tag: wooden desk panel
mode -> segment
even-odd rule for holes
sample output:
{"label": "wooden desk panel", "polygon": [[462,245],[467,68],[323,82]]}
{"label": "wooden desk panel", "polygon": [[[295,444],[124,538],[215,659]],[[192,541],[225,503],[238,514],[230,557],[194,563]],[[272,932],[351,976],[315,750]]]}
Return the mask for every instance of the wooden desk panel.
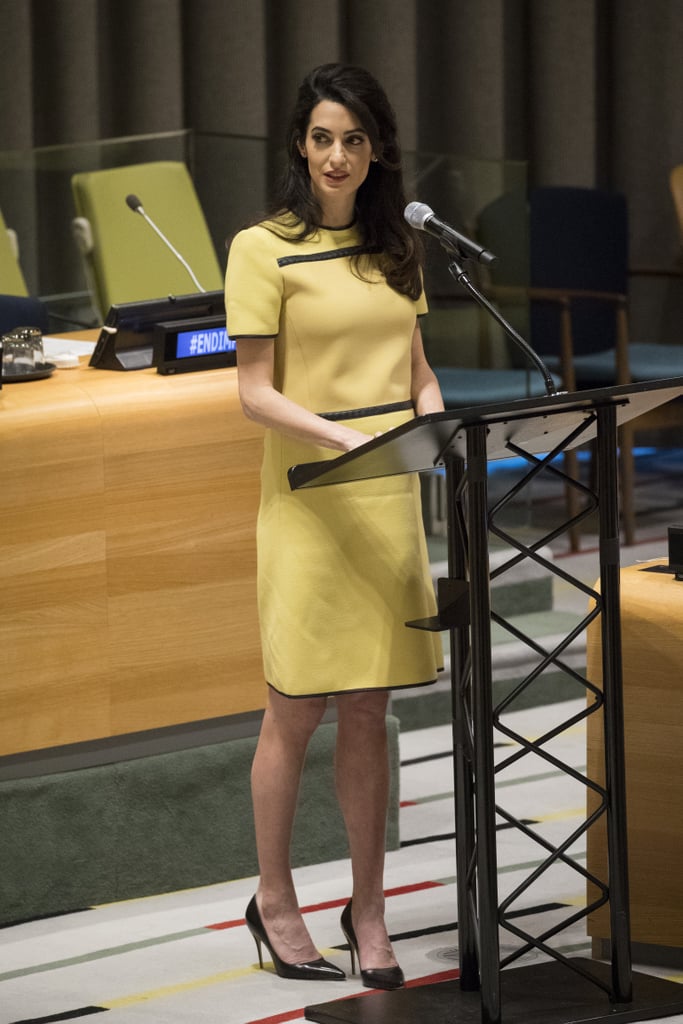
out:
{"label": "wooden desk panel", "polygon": [[263,430],[245,419],[239,406],[235,369],[162,377],[154,371],[116,372],[82,368],[56,372],[50,380],[8,385],[0,393],[0,426],[3,454],[0,463],[0,575],[2,579],[0,638],[6,666],[0,682],[0,755],[260,709],[265,701],[255,599],[255,528]]}
{"label": "wooden desk panel", "polygon": [[106,597],[105,534],[103,522],[104,484],[99,417],[90,399],[75,386],[71,378],[55,376],[52,380],[6,385],[0,393],[0,643],[3,665],[0,675],[0,752],[7,753],[65,742],[61,737],[72,735],[75,710],[83,733],[106,736],[109,727],[108,680],[102,671],[105,648]]}
{"label": "wooden desk panel", "polygon": [[[621,570],[621,604],[625,739],[631,921],[632,941],[665,946],[683,946],[683,878],[679,862],[683,831],[683,582],[676,581],[672,574],[647,571],[640,565]],[[588,772],[592,778],[603,778],[604,747],[601,716],[592,716],[588,725]],[[604,828],[592,828],[588,838],[588,869],[602,878],[607,878]],[[598,623],[592,624],[588,632],[588,677],[600,683],[601,677],[601,647]],[[609,920],[605,907],[589,917],[589,934],[595,938],[609,938]]]}

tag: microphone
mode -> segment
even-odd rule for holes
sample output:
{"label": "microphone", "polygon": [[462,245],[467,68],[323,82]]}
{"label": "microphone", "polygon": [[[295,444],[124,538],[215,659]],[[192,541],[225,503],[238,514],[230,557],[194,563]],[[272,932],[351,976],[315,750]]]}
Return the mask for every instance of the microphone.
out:
{"label": "microphone", "polygon": [[487,266],[498,259],[495,255],[460,233],[447,223],[437,218],[432,210],[428,205],[418,202],[411,202],[406,207],[404,213],[405,220],[414,228],[425,231],[435,237],[447,248],[455,249],[462,258],[471,258]]}
{"label": "microphone", "polygon": [[143,218],[152,228],[168,248],[184,267],[190,276],[195,286],[199,292],[205,293],[206,289],[202,287],[188,263],[175,248],[153,221],[146,213],[139,198],[135,194],[130,194],[126,197],[125,202],[132,211],[140,214]]}
{"label": "microphone", "polygon": [[543,378],[547,396],[553,396],[558,394],[552,374],[541,358],[521,335],[512,326],[495,307],[475,286],[469,279],[467,274],[457,261],[472,258],[483,264],[489,264],[498,259],[495,255],[459,233],[449,225],[436,218],[430,207],[420,202],[412,202],[405,208],[404,217],[411,226],[420,230],[424,230],[438,238],[443,246],[453,254],[449,262],[449,271],[458,283],[462,285],[482,308],[486,309],[521,350],[529,361],[533,363]]}

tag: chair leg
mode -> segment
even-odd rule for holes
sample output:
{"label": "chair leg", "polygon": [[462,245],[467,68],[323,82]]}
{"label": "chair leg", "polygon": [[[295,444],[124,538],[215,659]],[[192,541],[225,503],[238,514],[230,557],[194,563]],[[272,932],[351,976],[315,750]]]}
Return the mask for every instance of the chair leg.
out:
{"label": "chair leg", "polygon": [[621,515],[624,546],[630,546],[634,544],[636,531],[634,490],[635,484],[635,474],[633,450],[634,430],[630,424],[623,424],[619,430],[619,457],[620,479]]}
{"label": "chair leg", "polygon": [[[567,512],[570,519],[580,512],[579,495],[576,489],[567,482],[565,489]],[[564,473],[573,479],[579,480],[579,468],[576,450],[569,450],[564,453]],[[579,525],[572,525],[568,532],[570,551],[575,554],[580,550],[581,542]]]}

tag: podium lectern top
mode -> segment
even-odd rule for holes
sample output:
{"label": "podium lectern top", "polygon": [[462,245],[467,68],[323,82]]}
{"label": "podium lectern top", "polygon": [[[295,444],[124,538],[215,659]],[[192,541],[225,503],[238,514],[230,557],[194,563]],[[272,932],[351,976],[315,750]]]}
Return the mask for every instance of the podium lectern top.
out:
{"label": "podium lectern top", "polygon": [[[591,419],[599,406],[616,405],[618,426],[683,395],[683,377],[634,384],[468,407],[418,417],[355,449],[333,459],[301,464],[290,468],[288,476],[292,490],[410,472],[426,471],[444,465],[446,457],[466,457],[466,428],[475,423],[485,423],[487,427],[487,450],[489,459],[503,459],[513,457],[510,444],[522,447],[531,454],[540,454],[554,449],[578,423]],[[588,425],[575,444],[582,444],[596,437],[596,426]]]}

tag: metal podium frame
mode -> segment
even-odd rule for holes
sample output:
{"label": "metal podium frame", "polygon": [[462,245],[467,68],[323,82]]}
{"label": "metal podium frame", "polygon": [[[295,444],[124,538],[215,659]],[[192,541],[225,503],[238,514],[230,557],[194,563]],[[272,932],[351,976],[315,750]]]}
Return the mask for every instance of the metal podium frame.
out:
{"label": "metal podium frame", "polygon": [[[288,477],[292,490],[445,467],[448,516],[448,579],[439,581],[437,616],[405,625],[450,633],[455,788],[456,862],[460,974],[458,979],[306,1007],[306,1019],[324,1024],[476,1024],[555,1024],[639,1021],[683,1012],[683,986],[646,975],[633,976],[630,939],[619,590],[618,426],[683,394],[683,377],[448,411],[417,418],[348,453],[329,460],[291,467]],[[595,616],[601,618],[603,691],[572,672],[593,698],[584,711],[534,742],[507,731],[520,747],[506,764],[532,750],[591,790],[597,803],[580,828],[558,847],[534,834],[529,825],[496,806],[493,730],[507,732],[492,697],[490,572],[487,541],[493,531],[518,551],[504,568],[530,557],[583,590],[595,603],[584,620],[551,652],[530,637],[520,636],[542,658],[537,669],[516,688],[518,692],[549,665],[564,667],[561,653]],[[588,441],[596,442],[597,492],[564,478],[588,497],[584,509],[551,534],[527,547],[497,527],[488,494],[488,460],[521,457],[531,466],[526,479],[547,468],[564,476],[552,463],[553,458]],[[596,899],[565,922],[534,937],[513,922],[506,909],[529,881],[557,862],[570,865],[595,887]],[[543,558],[540,547],[597,508],[599,523],[600,592],[587,588]],[[551,738],[602,707],[605,738],[605,779],[604,786],[564,764],[542,749]],[[497,903],[496,814],[544,846],[548,857],[505,902]],[[605,902],[610,904],[611,966],[585,958],[568,958],[548,944],[555,935]],[[575,862],[568,852],[573,841],[604,816],[607,836],[608,882],[601,881]],[[499,936],[501,925],[521,940],[518,950],[501,962]],[[503,970],[532,948],[549,957],[547,962]]]}

